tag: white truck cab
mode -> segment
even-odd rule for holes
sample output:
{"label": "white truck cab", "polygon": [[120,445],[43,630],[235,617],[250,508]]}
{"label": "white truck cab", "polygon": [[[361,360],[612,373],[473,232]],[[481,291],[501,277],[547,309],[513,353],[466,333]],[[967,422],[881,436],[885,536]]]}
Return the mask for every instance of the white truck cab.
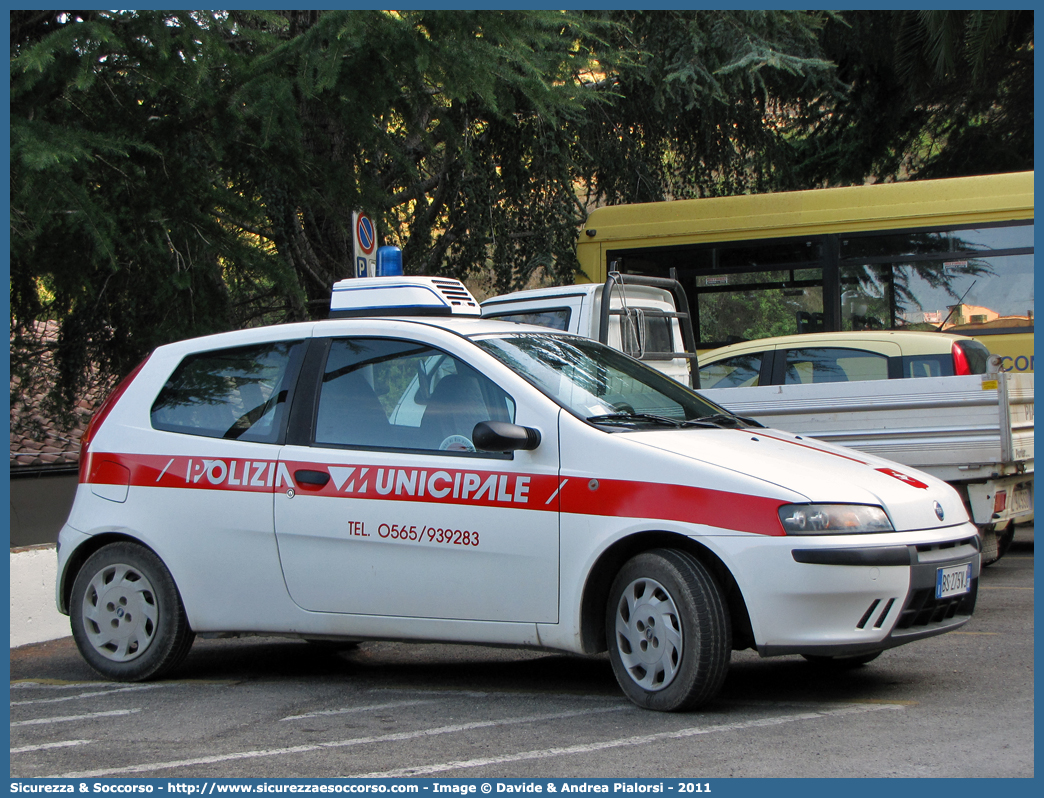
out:
{"label": "white truck cab", "polygon": [[677,280],[611,273],[604,284],[581,284],[521,291],[488,299],[481,304],[482,317],[542,326],[573,333],[597,340],[649,364],[685,384],[699,387],[694,340],[688,313],[680,310],[688,307],[683,288]]}
{"label": "white truck cab", "polygon": [[152,352],[100,408],[84,437],[78,491],[59,539],[56,597],[84,660],[109,679],[136,681],[169,673],[185,660],[195,635],[264,634],[316,639],[437,641],[537,647],[587,655],[607,651],[622,691],[638,705],[657,710],[687,710],[712,700],[724,681],[732,650],[752,648],[763,656],[794,654],[844,667],[868,662],[887,649],[958,628],[973,615],[980,567],[979,539],[955,490],[935,478],[884,460],[741,420],[666,375],[605,345],[572,333],[484,318],[460,282],[400,277],[359,279],[337,285],[330,319],[236,331],[161,346]]}

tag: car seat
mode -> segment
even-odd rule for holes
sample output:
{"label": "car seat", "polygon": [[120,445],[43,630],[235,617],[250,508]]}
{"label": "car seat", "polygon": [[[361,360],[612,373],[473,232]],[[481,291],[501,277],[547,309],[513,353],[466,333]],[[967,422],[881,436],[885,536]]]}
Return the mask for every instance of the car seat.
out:
{"label": "car seat", "polygon": [[477,379],[471,375],[449,374],[442,378],[433,391],[422,418],[420,428],[421,438],[426,448],[439,449],[453,436],[461,436],[471,442],[474,426],[479,422],[489,420],[489,413]]}
{"label": "car seat", "polygon": [[324,384],[321,390],[315,436],[316,443],[348,445],[388,445],[388,424],[387,417],[374,391],[361,372],[355,371],[337,377]]}

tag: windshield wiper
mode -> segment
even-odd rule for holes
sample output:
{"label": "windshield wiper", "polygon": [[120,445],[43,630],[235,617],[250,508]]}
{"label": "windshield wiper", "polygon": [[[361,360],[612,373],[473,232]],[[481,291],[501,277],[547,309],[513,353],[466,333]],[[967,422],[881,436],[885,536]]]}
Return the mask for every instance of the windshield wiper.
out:
{"label": "windshield wiper", "polygon": [[618,412],[614,413],[588,417],[587,421],[593,423],[620,423],[627,424],[650,423],[677,428],[685,428],[694,427],[735,429],[744,426],[764,427],[760,423],[752,419],[724,414],[718,414],[686,420],[673,418],[655,414],[641,413]]}
{"label": "windshield wiper", "polygon": [[590,416],[586,420],[592,423],[639,423],[646,422],[675,427],[685,426],[687,422],[659,415],[644,413],[617,412],[608,414]]}
{"label": "windshield wiper", "polygon": [[701,417],[695,421],[707,423],[724,428],[737,428],[741,426],[749,426],[763,428],[764,425],[753,419],[745,417],[723,414],[715,414],[709,416]]}

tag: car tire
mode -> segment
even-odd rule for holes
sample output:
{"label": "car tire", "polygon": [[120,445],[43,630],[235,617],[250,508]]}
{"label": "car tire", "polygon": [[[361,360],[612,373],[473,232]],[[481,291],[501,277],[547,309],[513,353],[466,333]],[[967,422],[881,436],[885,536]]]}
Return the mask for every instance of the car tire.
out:
{"label": "car tire", "polygon": [[74,580],[70,605],[70,622],[75,643],[88,664],[103,676],[116,681],[140,681],[157,678],[171,671],[186,657],[194,639],[177,588],[168,570],[157,556],[145,547],[130,542],[120,542],[104,546],[88,558]]}
{"label": "car tire", "polygon": [[1004,556],[1010,548],[1014,538],[1016,529],[1013,521],[1010,521],[1003,531],[998,534],[998,560]]}
{"label": "car tire", "polygon": [[1015,528],[1014,523],[1009,521],[1007,525],[999,528],[995,525],[982,528],[980,533],[982,542],[981,557],[981,566],[986,567],[994,564],[1001,559],[1010,547],[1014,537]]}
{"label": "car tire", "polygon": [[731,654],[731,625],[725,602],[716,581],[700,562],[685,552],[672,549],[658,549],[642,553],[627,561],[617,575],[610,590],[606,615],[606,631],[610,660],[618,682],[629,699],[642,708],[663,711],[681,711],[693,709],[713,699],[720,689],[727,673]]}

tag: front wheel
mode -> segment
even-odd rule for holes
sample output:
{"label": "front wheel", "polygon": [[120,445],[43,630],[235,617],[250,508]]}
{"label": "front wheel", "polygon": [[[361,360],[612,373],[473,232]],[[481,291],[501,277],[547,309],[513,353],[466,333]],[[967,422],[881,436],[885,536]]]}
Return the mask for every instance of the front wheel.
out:
{"label": "front wheel", "polygon": [[91,667],[107,678],[119,681],[140,681],[160,676],[176,667],[186,656],[194,639],[176,586],[168,570],[154,553],[138,544],[120,542],[104,546],[88,558],[74,581],[70,605],[70,619],[73,636],[80,653]]}
{"label": "front wheel", "polygon": [[731,654],[731,629],[729,617],[721,591],[713,577],[699,561],[685,552],[672,549],[658,549],[639,554],[624,564],[611,586],[606,618],[609,655],[616,678],[627,697],[641,707],[663,711],[678,711],[696,708],[714,698],[724,682]]}

